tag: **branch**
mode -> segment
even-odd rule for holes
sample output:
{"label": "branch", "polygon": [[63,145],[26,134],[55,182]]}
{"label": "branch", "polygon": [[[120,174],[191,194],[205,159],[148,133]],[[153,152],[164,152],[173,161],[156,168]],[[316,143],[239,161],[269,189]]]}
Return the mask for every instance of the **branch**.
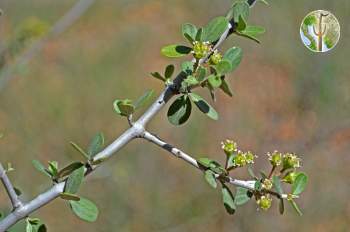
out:
{"label": "branch", "polygon": [[[174,84],[167,86],[157,99],[136,122],[131,123],[131,118],[129,119],[130,127],[111,144],[104,149],[95,156],[92,163],[101,163],[99,161],[103,161],[109,158],[132,140],[136,138],[143,138],[148,140],[167,150],[173,154],[189,163],[198,169],[200,168],[196,160],[190,156],[178,149],[169,145],[160,139],[146,131],[145,129],[148,123],[165,105],[174,95],[178,94],[181,83],[184,79],[184,75],[180,72],[174,80]],[[48,190],[27,203],[23,203],[16,208],[1,221],[0,222],[0,232],[3,232],[20,220],[26,217],[40,208],[54,200],[64,191],[66,180],[56,184]],[[225,182],[248,189],[253,190],[255,181],[247,181],[237,180],[230,177],[225,177]],[[214,44],[217,49],[233,31],[230,24],[218,41]],[[9,189],[6,180],[8,180],[6,175],[2,175],[1,177],[10,196],[13,197],[14,190],[11,184]],[[93,172],[99,165],[93,165],[91,169],[87,169],[85,174],[86,176]],[[208,57],[200,60],[199,64],[205,63],[208,59]],[[5,80],[1,80],[0,85],[0,89]],[[87,2],[93,2],[93,0],[85,0],[85,4]],[[221,178],[223,177],[216,176],[216,178]],[[68,25],[63,23],[59,28],[63,25]],[[59,29],[57,33],[62,32]],[[24,59],[25,62],[28,59]]]}
{"label": "branch", "polygon": [[0,178],[6,190],[11,202],[13,209],[16,209],[22,206],[22,204],[18,197],[14,188],[6,173],[6,171],[3,167],[1,163],[0,164]]}
{"label": "branch", "polygon": [[[148,141],[160,147],[174,155],[174,156],[183,160],[200,170],[203,171],[201,167],[194,158],[177,148],[167,143],[155,135],[154,135],[149,132],[145,131],[142,137],[143,138]],[[244,188],[254,191],[255,190],[254,186],[256,181],[252,180],[253,181],[248,181],[238,180],[231,177],[226,177],[224,181],[233,185]],[[216,174],[216,178],[220,178],[220,176]]]}

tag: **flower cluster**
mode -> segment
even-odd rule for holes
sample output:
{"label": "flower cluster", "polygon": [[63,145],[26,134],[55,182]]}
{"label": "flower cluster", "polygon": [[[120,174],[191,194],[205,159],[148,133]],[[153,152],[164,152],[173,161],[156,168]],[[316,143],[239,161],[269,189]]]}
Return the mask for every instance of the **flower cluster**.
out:
{"label": "flower cluster", "polygon": [[221,141],[222,148],[226,154],[226,155],[230,156],[231,155],[235,152],[237,151],[237,143],[233,142],[235,141],[229,140],[227,139],[226,141],[222,142]]}
{"label": "flower cluster", "polygon": [[268,194],[266,195],[264,195],[260,197],[257,201],[257,203],[261,209],[266,210],[267,210],[271,207],[272,203],[272,199],[270,195]]}
{"label": "flower cluster", "polygon": [[210,43],[208,42],[202,42],[197,41],[193,42],[193,52],[192,50],[193,56],[197,59],[201,59],[207,57],[210,53],[212,51],[212,47]]}
{"label": "flower cluster", "polygon": [[211,55],[210,60],[209,59],[210,64],[215,65],[219,64],[222,60],[223,57],[222,57],[221,53],[218,52],[218,50],[215,50],[213,54]]}

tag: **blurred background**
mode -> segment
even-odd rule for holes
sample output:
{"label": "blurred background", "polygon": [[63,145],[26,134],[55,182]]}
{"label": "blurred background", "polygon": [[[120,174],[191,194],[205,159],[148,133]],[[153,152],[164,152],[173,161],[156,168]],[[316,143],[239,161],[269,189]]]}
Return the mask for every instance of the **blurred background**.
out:
{"label": "blurred background", "polygon": [[[80,221],[72,214],[64,201],[58,200],[43,208],[34,215],[42,219],[49,227],[49,231],[160,231],[164,232],[187,231],[348,231],[350,214],[349,194],[350,138],[350,80],[349,76],[350,0],[319,0],[279,1],[271,0],[269,6],[259,3],[251,11],[250,24],[264,26],[267,30],[260,45],[245,39],[232,37],[225,42],[224,47],[241,46],[244,52],[243,63],[229,78],[235,94],[233,99],[218,93],[218,103],[211,103],[220,113],[220,121],[212,121],[196,111],[184,126],[174,127],[166,120],[166,108],[148,125],[151,131],[196,157],[208,156],[223,162],[224,157],[219,143],[227,137],[237,141],[241,150],[253,150],[259,157],[255,170],[270,168],[265,155],[269,151],[296,152],[303,158],[303,170],[309,174],[309,184],[306,191],[298,202],[305,214],[300,218],[287,204],[285,216],[280,216],[275,201],[272,210],[261,212],[253,201],[238,210],[234,216],[227,215],[221,203],[221,194],[207,186],[201,173],[155,146],[144,141],[133,141],[116,155],[85,182],[80,194],[95,201],[101,211],[97,222],[91,224]],[[158,94],[164,86],[148,76],[150,72],[162,71],[169,62],[179,65],[180,61],[163,58],[159,51],[163,45],[184,41],[180,32],[180,25],[185,21],[204,26],[211,18],[227,13],[231,0],[138,0],[90,1],[91,5],[68,27],[56,31],[38,45],[37,40],[44,37],[61,17],[67,13],[79,0],[48,1],[44,0],[0,0],[3,13],[0,18],[0,132],[4,134],[0,142],[0,162],[11,162],[16,170],[8,175],[24,193],[22,199],[29,200],[51,186],[49,180],[33,168],[30,160],[37,159],[44,162],[55,160],[62,166],[81,157],[68,145],[71,140],[85,147],[97,131],[103,131],[108,144],[127,128],[127,122],[113,112],[112,102],[118,98],[136,99],[148,89],[154,89]],[[337,46],[330,52],[323,54],[312,53],[300,42],[299,27],[304,17],[312,10],[326,9],[338,17],[341,27],[341,37]],[[8,211],[10,206],[1,185],[0,198],[1,211]],[[248,178],[247,172],[243,170],[236,172],[238,178]],[[11,231],[23,231],[23,224],[19,223]],[[33,45],[43,48],[35,50]],[[209,99],[208,93],[202,93]]]}

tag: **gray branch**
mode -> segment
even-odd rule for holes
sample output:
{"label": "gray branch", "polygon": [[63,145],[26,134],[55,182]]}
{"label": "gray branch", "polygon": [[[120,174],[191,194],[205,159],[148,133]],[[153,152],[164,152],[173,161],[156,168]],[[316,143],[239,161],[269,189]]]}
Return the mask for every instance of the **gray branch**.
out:
{"label": "gray branch", "polygon": [[[178,94],[178,90],[181,85],[181,83],[185,77],[180,73],[174,80],[174,84],[170,86],[167,86],[157,99],[136,122],[133,123],[130,128],[121,135],[112,143],[94,157],[94,161],[103,161],[109,158],[132,140],[136,138],[144,138],[164,148],[166,143],[155,136],[152,135],[145,130],[147,124],[165,105],[174,95]],[[41,194],[31,201],[20,206],[5,217],[0,223],[0,232],[3,232],[20,220],[24,218],[55,199],[64,191],[65,181],[56,184],[48,190]],[[194,167],[199,168],[197,161],[177,148],[173,148],[169,151],[175,155],[193,165]],[[254,185],[253,181],[241,181],[230,178],[226,181],[234,185],[250,189],[253,189]],[[231,26],[230,25],[215,45],[215,48],[219,47],[228,36]],[[94,171],[99,165],[95,165],[92,170],[88,171],[87,175]],[[200,60],[200,64],[205,63],[207,59]]]}
{"label": "gray branch", "polygon": [[1,163],[0,164],[0,178],[6,190],[11,202],[13,209],[16,209],[22,206],[22,204],[18,197],[14,188],[12,184],[7,175],[6,171],[3,167]]}
{"label": "gray branch", "polygon": [[[176,157],[181,159],[185,161],[198,169],[203,171],[203,170],[195,159],[181,150],[169,144],[162,140],[157,136],[145,131],[142,137],[143,138],[148,141],[155,144],[160,147],[164,149],[172,154]],[[255,181],[248,181],[238,180],[231,177],[228,177],[224,179],[226,182],[236,186],[245,188],[254,191]],[[220,178],[218,174],[216,174],[216,178]]]}

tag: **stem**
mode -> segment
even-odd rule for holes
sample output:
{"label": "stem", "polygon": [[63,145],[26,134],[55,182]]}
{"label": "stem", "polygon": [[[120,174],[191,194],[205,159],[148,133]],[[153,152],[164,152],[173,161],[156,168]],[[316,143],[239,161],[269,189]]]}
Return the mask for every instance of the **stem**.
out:
{"label": "stem", "polygon": [[268,178],[269,180],[272,176],[276,168],[276,166],[274,165],[271,170],[268,176]]}
{"label": "stem", "polygon": [[[167,86],[158,98],[138,120],[112,143],[94,157],[93,161],[106,160],[132,140],[139,137],[144,138],[158,145],[167,150],[176,156],[186,161],[198,169],[200,168],[196,160],[190,156],[178,149],[169,145],[161,140],[157,137],[147,132],[145,128],[148,123],[165,105],[173,96],[177,94],[184,77],[181,73],[175,78],[173,85]],[[6,173],[0,171],[1,177],[6,189],[9,193],[10,198],[20,206],[17,207],[0,222],[0,232],[4,232],[18,221],[24,218],[55,199],[63,192],[66,182],[63,181],[55,185],[45,192],[39,195],[31,201],[22,204],[14,194],[14,190],[8,179]],[[225,181],[236,186],[238,186],[249,189],[254,190],[255,181],[247,181],[237,180],[230,177],[221,177],[217,174],[215,178],[225,178]],[[223,42],[230,34],[231,24],[229,26],[215,45],[215,49],[220,46]],[[87,175],[93,172],[99,165],[95,165],[85,173]],[[200,60],[198,65],[200,65],[207,61],[208,57]],[[1,82],[0,84],[0,90],[1,88]]]}
{"label": "stem", "polygon": [[[174,146],[169,144],[161,139],[157,136],[147,131],[145,131],[142,137],[144,139],[160,147],[174,155],[176,157],[181,159],[185,161],[194,167],[202,171],[204,170],[201,167],[194,158]],[[214,174],[216,178],[224,181],[235,186],[236,186],[248,189],[253,191],[255,190],[254,185],[255,187],[255,180],[251,181],[238,180],[233,178],[229,176],[224,176],[224,177],[217,174]]]}
{"label": "stem", "polygon": [[6,173],[6,171],[3,167],[1,163],[0,164],[0,178],[6,190],[11,202],[13,209],[16,209],[22,206],[22,204],[15,191],[13,186]]}

